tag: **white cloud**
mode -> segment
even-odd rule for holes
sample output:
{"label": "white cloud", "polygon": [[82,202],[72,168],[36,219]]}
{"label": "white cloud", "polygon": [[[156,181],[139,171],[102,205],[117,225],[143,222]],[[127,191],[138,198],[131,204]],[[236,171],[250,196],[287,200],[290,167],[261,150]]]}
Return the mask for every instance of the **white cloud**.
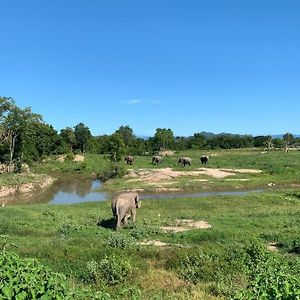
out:
{"label": "white cloud", "polygon": [[132,99],[130,100],[124,101],[120,101],[120,104],[132,105],[141,104],[157,104],[161,103],[157,100],[146,100],[136,99]]}

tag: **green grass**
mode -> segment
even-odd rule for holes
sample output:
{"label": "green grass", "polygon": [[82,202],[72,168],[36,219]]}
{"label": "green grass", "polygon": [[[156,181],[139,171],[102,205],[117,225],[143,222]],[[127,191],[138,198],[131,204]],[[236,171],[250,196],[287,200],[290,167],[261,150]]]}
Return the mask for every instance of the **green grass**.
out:
{"label": "green grass", "polygon": [[[205,168],[247,168],[263,170],[258,174],[237,174],[228,179],[248,179],[248,181],[235,181],[204,176],[199,177],[191,176],[178,178],[170,187],[177,187],[186,191],[230,190],[263,188],[269,191],[241,196],[229,196],[145,200],[137,213],[137,224],[116,232],[112,230],[113,223],[110,202],[88,203],[55,206],[42,204],[6,206],[0,209],[0,249],[17,252],[21,257],[36,258],[54,271],[66,275],[70,286],[108,293],[112,297],[104,299],[246,299],[243,292],[261,291],[269,285],[257,281],[256,272],[271,282],[280,280],[269,276],[282,275],[281,282],[285,282],[287,288],[296,286],[293,276],[300,273],[300,224],[300,192],[296,189],[299,185],[300,173],[300,151],[286,153],[275,151],[262,153],[258,150],[228,150],[226,151],[205,151],[211,157]],[[36,174],[49,174],[57,177],[69,175],[94,177],[108,166],[107,160],[102,155],[85,155],[85,162],[69,162],[62,163],[53,158],[31,168]],[[176,170],[194,170],[202,166],[199,159],[201,151],[194,151],[177,152],[174,156],[166,157],[162,165],[156,166],[151,165],[151,156],[135,157],[134,166],[128,166],[122,161],[125,168],[137,170],[143,168],[153,169],[170,167]],[[212,229],[200,230],[194,229],[178,233],[163,233],[160,226],[176,226],[176,219],[204,220],[212,225]],[[115,192],[130,188],[143,188],[151,190],[146,184],[134,182],[128,183],[125,178],[111,180],[104,184],[104,189]],[[14,185],[34,181],[32,175],[11,174],[0,176],[0,185]],[[168,243],[169,247],[140,246],[139,241],[157,240]],[[193,160],[192,166],[184,168],[177,164],[178,156],[190,156]],[[268,242],[276,242],[279,252],[271,253],[266,250]],[[114,283],[107,282],[106,273],[113,279]],[[193,179],[207,179],[207,182],[198,182]],[[275,184],[275,189],[268,186],[271,182]],[[256,294],[252,299],[260,299]]]}
{"label": "green grass", "polygon": [[[54,206],[46,205],[15,206],[2,208],[0,216],[1,228],[0,246],[16,252],[23,257],[37,258],[54,271],[65,274],[70,282],[77,287],[83,286],[91,289],[105,291],[117,298],[131,299],[129,293],[137,293],[141,299],[184,299],[189,296],[195,299],[201,295],[207,299],[226,299],[245,286],[245,282],[236,282],[229,292],[220,281],[225,275],[220,267],[225,264],[231,252],[259,239],[263,245],[273,241],[280,245],[279,254],[273,254],[284,263],[289,262],[294,266],[290,273],[300,272],[300,261],[295,246],[299,240],[300,194],[296,189],[277,192],[270,192],[240,196],[227,196],[203,198],[193,198],[154,200],[145,200],[137,213],[137,224],[116,232],[111,229],[112,224],[110,202]],[[128,262],[131,271],[119,282],[113,286],[101,279],[101,272],[92,280],[88,266],[93,262],[100,266],[105,257],[115,256]],[[212,229],[200,230],[195,229],[179,233],[162,233],[159,226],[175,225],[177,219],[205,220],[212,225]],[[181,266],[189,256],[201,255],[206,262],[205,267],[200,266],[189,273],[184,272]],[[156,239],[174,245],[166,248],[136,245],[137,241]],[[229,276],[246,276],[241,267],[232,265]],[[116,266],[112,265],[112,274],[120,272]],[[193,279],[194,285],[188,282]],[[158,274],[159,279],[153,274]]]}

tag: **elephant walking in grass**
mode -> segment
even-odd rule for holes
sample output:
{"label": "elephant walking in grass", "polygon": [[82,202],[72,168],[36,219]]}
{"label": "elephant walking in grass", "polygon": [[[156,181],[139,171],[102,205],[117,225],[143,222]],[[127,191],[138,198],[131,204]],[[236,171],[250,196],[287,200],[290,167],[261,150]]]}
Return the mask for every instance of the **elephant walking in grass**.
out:
{"label": "elephant walking in grass", "polygon": [[206,164],[208,162],[209,158],[210,157],[206,155],[202,155],[200,158],[200,160],[202,164]]}
{"label": "elephant walking in grass", "polygon": [[190,157],[180,157],[178,161],[178,164],[180,164],[184,166],[185,167],[187,165],[189,165],[190,167],[192,160]]}
{"label": "elephant walking in grass", "polygon": [[160,156],[156,155],[152,157],[152,164],[154,165],[158,165],[162,163],[163,162],[163,158]]}
{"label": "elephant walking in grass", "polygon": [[136,209],[141,207],[141,200],[140,202],[138,193],[134,192],[125,192],[127,193],[122,193],[112,200],[112,202],[111,206],[113,215],[116,221],[116,224],[115,229],[117,230],[121,225],[121,223],[125,225],[128,223],[128,219],[130,215],[133,223],[134,223],[136,219]]}
{"label": "elephant walking in grass", "polygon": [[128,166],[128,164],[132,165],[134,160],[133,156],[129,155],[125,156],[124,160],[125,160]]}

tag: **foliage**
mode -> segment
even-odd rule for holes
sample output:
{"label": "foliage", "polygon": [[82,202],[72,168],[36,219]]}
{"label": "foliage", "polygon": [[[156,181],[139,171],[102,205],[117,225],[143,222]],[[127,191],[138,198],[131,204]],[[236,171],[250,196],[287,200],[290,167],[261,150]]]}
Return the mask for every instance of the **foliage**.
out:
{"label": "foliage", "polygon": [[88,144],[92,137],[91,133],[88,127],[81,122],[75,126],[74,129],[74,133],[76,138],[77,148],[78,150],[79,148],[81,152],[84,153],[86,149]]}
{"label": "foliage", "polygon": [[1,299],[42,299],[65,299],[68,293],[66,279],[64,275],[53,272],[49,268],[42,265],[35,259],[22,259],[14,253],[6,252],[0,252],[0,293]]}
{"label": "foliage", "polygon": [[121,136],[124,143],[126,149],[127,149],[131,146],[132,146],[135,139],[135,134],[134,136],[133,131],[128,125],[126,126],[120,126],[118,130],[115,131],[115,134],[119,134]]}
{"label": "foliage", "polygon": [[123,165],[119,163],[117,163],[111,162],[110,164],[99,173],[98,173],[97,177],[103,182],[105,182],[110,179],[123,177],[125,174],[125,169]]}
{"label": "foliage", "polygon": [[107,141],[107,147],[108,155],[107,157],[111,163],[116,163],[122,160],[122,158],[125,152],[125,145],[121,135],[117,133],[116,133],[112,135],[111,135],[109,139]]}
{"label": "foliage", "polygon": [[154,151],[156,151],[168,149],[173,149],[174,147],[174,135],[172,130],[163,128],[164,129],[158,128],[157,128],[154,136],[153,141],[156,146],[155,145]]}
{"label": "foliage", "polygon": [[120,234],[114,233],[115,234],[111,234],[107,241],[107,245],[108,245],[114,248],[129,249],[134,247],[135,245],[135,240],[131,237],[125,237],[125,236]]}
{"label": "foliage", "polygon": [[96,282],[99,281],[103,281],[109,285],[115,285],[123,282],[126,278],[130,276],[133,271],[133,267],[132,267],[130,259],[114,254],[109,256],[105,255],[105,257],[98,262],[94,260],[87,262],[87,266],[91,279]]}

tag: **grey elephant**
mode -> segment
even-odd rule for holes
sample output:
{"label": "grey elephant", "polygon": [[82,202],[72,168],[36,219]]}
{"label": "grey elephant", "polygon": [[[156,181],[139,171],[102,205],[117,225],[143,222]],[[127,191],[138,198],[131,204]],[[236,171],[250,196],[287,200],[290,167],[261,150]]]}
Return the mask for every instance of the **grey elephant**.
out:
{"label": "grey elephant", "polygon": [[190,157],[180,157],[178,161],[178,164],[180,164],[184,166],[189,165],[190,167],[192,160]]}
{"label": "grey elephant", "polygon": [[202,164],[206,164],[208,162],[209,158],[210,157],[206,155],[202,155],[200,158],[200,160]]}
{"label": "grey elephant", "polygon": [[132,165],[134,160],[133,156],[129,155],[125,156],[124,160],[125,160],[128,166],[128,164]]}
{"label": "grey elephant", "polygon": [[141,207],[141,202],[139,198],[139,196],[137,192],[125,192],[127,193],[122,193],[112,200],[111,206],[113,215],[116,221],[115,229],[117,230],[121,225],[122,222],[125,226],[127,224],[129,216],[131,216],[132,220],[132,222],[135,222],[136,218],[136,209]]}
{"label": "grey elephant", "polygon": [[155,165],[161,164],[163,162],[163,158],[160,156],[156,155],[152,157],[152,164]]}

